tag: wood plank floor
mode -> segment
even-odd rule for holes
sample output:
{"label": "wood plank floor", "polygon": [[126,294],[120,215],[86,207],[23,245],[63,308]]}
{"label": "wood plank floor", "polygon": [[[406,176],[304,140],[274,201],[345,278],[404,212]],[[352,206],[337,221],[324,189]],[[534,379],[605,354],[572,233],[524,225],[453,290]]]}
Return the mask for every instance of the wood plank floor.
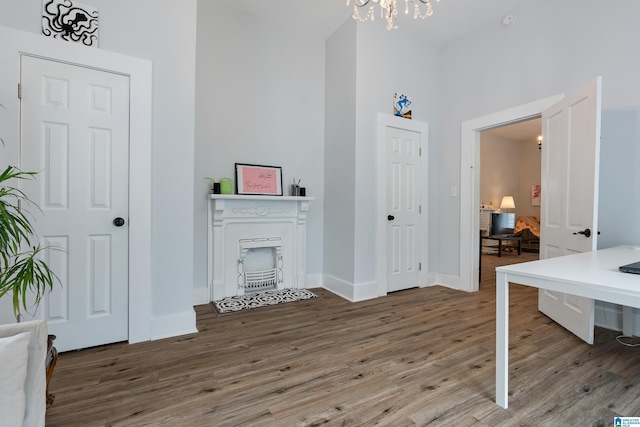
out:
{"label": "wood plank floor", "polygon": [[510,408],[505,410],[495,405],[495,265],[527,260],[536,255],[524,253],[520,258],[513,254],[484,256],[480,292],[466,293],[438,286],[397,292],[383,298],[353,304],[322,289],[314,290],[321,298],[217,317],[208,306],[196,306],[198,334],[138,344],[117,344],[61,354],[50,388],[57,398],[47,414],[48,427],[65,426],[402,426],[612,426],[614,416],[640,416],[640,349],[621,346],[615,339],[617,333],[598,328],[594,346],[588,346],[536,311],[536,290],[520,286],[511,286]]}

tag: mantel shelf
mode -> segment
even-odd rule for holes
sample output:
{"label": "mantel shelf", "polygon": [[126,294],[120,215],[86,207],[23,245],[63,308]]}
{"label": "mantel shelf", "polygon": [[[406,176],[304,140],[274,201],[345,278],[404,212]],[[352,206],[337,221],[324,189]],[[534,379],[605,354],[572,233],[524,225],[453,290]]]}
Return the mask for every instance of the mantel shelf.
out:
{"label": "mantel shelf", "polygon": [[224,194],[209,194],[209,198],[213,200],[257,200],[280,201],[310,201],[314,200],[314,197],[292,196],[273,196],[251,195]]}

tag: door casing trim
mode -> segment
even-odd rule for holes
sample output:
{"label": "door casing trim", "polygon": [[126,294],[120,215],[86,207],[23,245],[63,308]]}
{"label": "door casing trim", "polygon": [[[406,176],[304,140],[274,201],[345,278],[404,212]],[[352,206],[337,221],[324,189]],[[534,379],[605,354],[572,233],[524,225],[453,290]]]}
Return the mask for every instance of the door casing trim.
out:
{"label": "door casing trim", "polygon": [[479,289],[478,275],[479,263],[479,250],[480,164],[480,132],[489,129],[534,118],[541,116],[542,111],[564,98],[564,94],[559,94],[465,121],[463,121],[461,127],[460,202],[459,279],[456,288],[466,291],[473,292]]}
{"label": "door casing trim", "polygon": [[[3,79],[0,83],[0,97],[14,91],[20,79],[20,56],[26,55],[129,76],[130,80],[129,175],[129,281],[128,291],[129,305],[128,311],[129,343],[151,340],[151,231],[152,203],[151,199],[152,147],[152,63],[147,60],[132,57],[100,49],[67,43],[26,32],[0,26],[0,63],[3,69]],[[2,101],[6,108],[12,112],[8,117],[10,127],[9,134],[19,140],[19,100],[14,96]]]}

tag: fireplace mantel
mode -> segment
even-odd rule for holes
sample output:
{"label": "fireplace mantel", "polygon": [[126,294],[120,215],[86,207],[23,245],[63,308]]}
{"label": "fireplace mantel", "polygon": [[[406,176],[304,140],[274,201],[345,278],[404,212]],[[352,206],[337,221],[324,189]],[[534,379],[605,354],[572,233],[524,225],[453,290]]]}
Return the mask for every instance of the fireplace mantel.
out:
{"label": "fireplace mantel", "polygon": [[257,200],[280,201],[311,201],[315,199],[313,197],[293,196],[274,196],[252,195],[223,194],[210,194],[209,198],[213,200]]}
{"label": "fireplace mantel", "polygon": [[283,280],[278,285],[278,289],[291,288],[304,288],[306,271],[306,219],[311,197],[209,194],[208,213],[208,281],[210,300],[218,300],[228,296],[241,295],[245,292],[238,285],[238,264],[241,240],[252,239],[257,240],[279,238],[282,242],[283,266]]}

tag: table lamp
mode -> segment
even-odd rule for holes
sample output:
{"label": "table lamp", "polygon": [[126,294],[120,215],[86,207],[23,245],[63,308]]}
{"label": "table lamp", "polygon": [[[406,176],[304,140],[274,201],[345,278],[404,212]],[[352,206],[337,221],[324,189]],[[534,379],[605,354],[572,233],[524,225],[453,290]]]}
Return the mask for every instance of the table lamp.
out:
{"label": "table lamp", "polygon": [[500,210],[505,209],[509,212],[509,209],[515,209],[515,205],[514,200],[512,196],[504,196],[502,199],[500,206]]}

